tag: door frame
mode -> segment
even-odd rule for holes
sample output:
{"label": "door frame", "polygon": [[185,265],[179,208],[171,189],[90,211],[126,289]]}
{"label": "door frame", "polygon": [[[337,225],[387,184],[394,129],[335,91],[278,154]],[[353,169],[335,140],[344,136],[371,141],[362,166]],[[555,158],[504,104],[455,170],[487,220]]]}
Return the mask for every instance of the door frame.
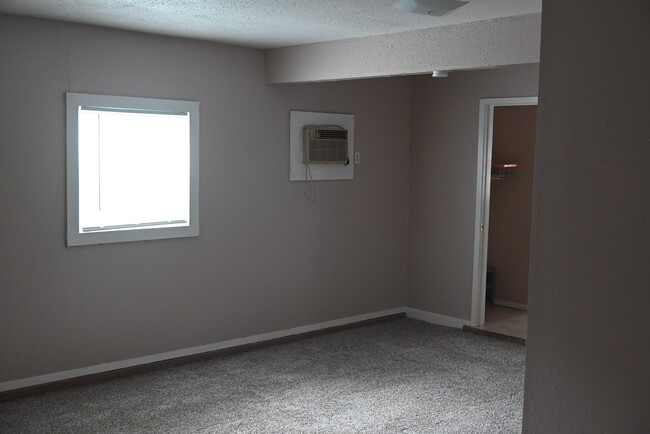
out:
{"label": "door frame", "polygon": [[485,321],[485,309],[487,262],[489,222],[490,189],[493,134],[494,108],[498,106],[529,106],[538,104],[538,96],[530,96],[528,97],[488,98],[479,100],[479,124],[477,164],[474,242],[472,281],[471,326],[478,326],[483,325]]}

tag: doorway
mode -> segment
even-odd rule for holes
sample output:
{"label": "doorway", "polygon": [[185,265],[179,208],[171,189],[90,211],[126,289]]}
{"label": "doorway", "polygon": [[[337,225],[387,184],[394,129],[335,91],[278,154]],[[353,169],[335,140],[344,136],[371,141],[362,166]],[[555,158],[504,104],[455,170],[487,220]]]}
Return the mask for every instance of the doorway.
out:
{"label": "doorway", "polygon": [[[475,226],[471,326],[486,328],[486,306],[488,306],[488,325],[496,326],[496,333],[525,338],[530,230],[530,224],[535,127],[537,97],[481,99],[480,105]],[[521,332],[523,323],[523,337]]]}

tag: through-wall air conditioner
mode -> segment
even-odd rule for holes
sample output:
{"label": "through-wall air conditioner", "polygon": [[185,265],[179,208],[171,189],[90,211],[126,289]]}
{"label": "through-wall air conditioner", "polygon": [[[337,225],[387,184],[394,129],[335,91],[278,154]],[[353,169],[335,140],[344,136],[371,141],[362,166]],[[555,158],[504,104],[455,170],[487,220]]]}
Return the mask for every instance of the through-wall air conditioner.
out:
{"label": "through-wall air conditioner", "polygon": [[303,157],[303,163],[307,165],[312,164],[340,164],[345,165],[349,164],[348,151],[348,130],[340,126],[334,125],[327,125],[325,126],[304,126],[303,131],[304,148]]}

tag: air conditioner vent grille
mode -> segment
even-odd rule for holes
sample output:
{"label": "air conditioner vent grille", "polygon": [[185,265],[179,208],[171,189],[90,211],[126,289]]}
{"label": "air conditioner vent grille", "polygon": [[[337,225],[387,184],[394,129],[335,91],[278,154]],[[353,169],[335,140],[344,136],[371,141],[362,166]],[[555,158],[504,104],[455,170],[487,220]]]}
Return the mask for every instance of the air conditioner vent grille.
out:
{"label": "air conditioner vent grille", "polygon": [[327,164],[348,164],[348,130],[338,126],[308,126],[304,128],[304,164],[324,163]]}
{"label": "air conditioner vent grille", "polygon": [[347,141],[348,131],[346,130],[330,130],[320,129],[316,131],[316,139],[320,139],[344,140]]}

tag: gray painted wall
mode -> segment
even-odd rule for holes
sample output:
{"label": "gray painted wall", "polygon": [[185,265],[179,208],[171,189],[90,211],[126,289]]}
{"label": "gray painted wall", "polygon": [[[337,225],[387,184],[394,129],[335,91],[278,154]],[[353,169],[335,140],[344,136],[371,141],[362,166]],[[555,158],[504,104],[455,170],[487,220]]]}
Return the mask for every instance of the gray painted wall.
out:
{"label": "gray painted wall", "polygon": [[[405,78],[308,85],[265,85],[263,52],[211,43],[126,32],[0,14],[0,147],[0,344],[0,382],[20,378],[194,346],[405,305],[407,279],[409,123],[412,79]],[[64,95],[66,91],[197,100],[201,102],[201,236],[196,238],[65,248],[65,130]],[[354,181],[315,182],[319,200],[313,204],[303,199],[304,183],[288,183],[288,131],[290,109],[354,113],[356,117],[356,146],[363,156]]]}
{"label": "gray painted wall", "polygon": [[613,9],[608,1],[580,1],[544,0],[538,128],[535,169],[527,357],[524,414],[524,431],[545,433],[650,432],[649,394],[650,376],[650,328],[649,323],[650,279],[650,136],[648,127],[650,91],[650,51],[647,44],[650,39],[650,3],[646,1],[619,2]]}
{"label": "gray painted wall", "polygon": [[414,84],[411,129],[409,282],[407,306],[435,313],[469,320],[471,307],[473,242],[474,229],[479,102],[480,98],[531,96],[537,96],[538,64],[494,69],[451,73],[447,79],[434,79],[428,76],[417,77]]}

